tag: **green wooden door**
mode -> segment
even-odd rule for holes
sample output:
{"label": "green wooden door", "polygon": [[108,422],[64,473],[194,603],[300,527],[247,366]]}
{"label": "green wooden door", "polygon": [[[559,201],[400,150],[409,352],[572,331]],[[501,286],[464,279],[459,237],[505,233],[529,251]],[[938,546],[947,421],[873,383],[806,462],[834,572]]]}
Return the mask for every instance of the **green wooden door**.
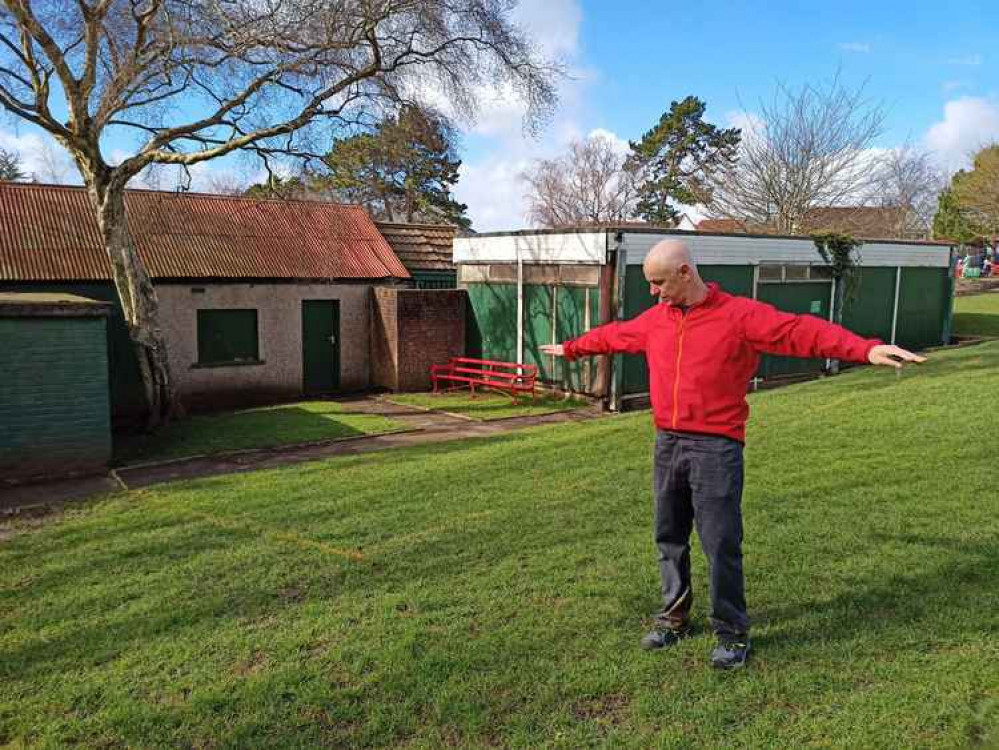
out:
{"label": "green wooden door", "polygon": [[[828,321],[831,292],[831,282],[806,282],[804,283],[760,284],[758,288],[758,299],[774,306],[782,311],[799,314],[810,314]],[[763,378],[821,371],[824,365],[824,359],[802,359],[764,355],[759,374]]]}
{"label": "green wooden door", "polygon": [[307,394],[325,393],[338,390],[340,386],[340,330],[339,300],[302,300],[303,391]]}

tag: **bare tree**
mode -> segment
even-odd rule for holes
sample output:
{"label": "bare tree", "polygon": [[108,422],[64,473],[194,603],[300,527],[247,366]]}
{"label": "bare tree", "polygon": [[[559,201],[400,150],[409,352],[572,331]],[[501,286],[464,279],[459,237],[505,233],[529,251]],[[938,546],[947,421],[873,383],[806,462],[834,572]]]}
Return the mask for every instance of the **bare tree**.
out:
{"label": "bare tree", "polygon": [[716,175],[713,182],[714,194],[707,208],[712,216],[740,219],[751,225],[779,233],[793,233],[800,230],[801,221],[810,208],[857,204],[867,196],[876,170],[871,168],[871,146],[882,131],[885,115],[881,104],[868,100],[863,87],[848,89],[837,76],[827,85],[806,85],[796,91],[780,85],[771,100],[760,102],[760,117],[756,127],[744,128],[739,156],[735,166]]}
{"label": "bare tree", "polygon": [[598,135],[584,140],[576,140],[571,143],[567,153],[554,159],[537,161],[520,176],[528,188],[527,196],[529,204],[528,221],[542,227],[554,227],[593,223],[624,221],[632,215],[638,197],[636,172],[624,169],[626,155],[617,150],[611,139]]}
{"label": "bare tree", "polygon": [[[510,4],[493,0],[173,0],[0,0],[0,104],[10,113],[45,130],[68,151],[81,174],[93,204],[144,381],[151,426],[168,417],[175,401],[155,292],[125,223],[124,190],[130,179],[152,164],[192,165],[244,148],[262,155],[315,153],[309,138],[366,119],[425,89],[443,95],[460,115],[474,112],[477,92],[491,85],[508,85],[526,101],[530,126],[554,104],[553,68],[539,59],[531,42],[511,20]],[[102,150],[109,132],[139,134],[142,143],[119,164],[109,164]]]}
{"label": "bare tree", "polygon": [[931,154],[907,143],[900,147],[890,150],[880,158],[872,188],[871,202],[884,208],[895,209],[893,233],[894,237],[918,239],[929,237],[939,195],[945,184],[944,176],[935,165]]}
{"label": "bare tree", "polygon": [[65,153],[60,151],[48,139],[43,139],[36,155],[39,169],[32,173],[33,179],[42,183],[57,184],[65,184],[69,182],[73,170],[73,166]]}

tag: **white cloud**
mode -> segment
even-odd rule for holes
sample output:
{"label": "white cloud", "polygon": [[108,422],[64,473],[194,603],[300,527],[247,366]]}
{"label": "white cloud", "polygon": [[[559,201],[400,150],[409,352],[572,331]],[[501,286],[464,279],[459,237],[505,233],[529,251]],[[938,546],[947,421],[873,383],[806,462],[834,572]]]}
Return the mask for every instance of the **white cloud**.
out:
{"label": "white cloud", "polygon": [[839,49],[846,52],[863,53],[869,53],[871,50],[871,46],[869,43],[857,42],[846,42],[838,44]]}
{"label": "white cloud", "polygon": [[975,66],[979,66],[983,64],[983,59],[981,55],[976,53],[954,58],[948,59],[947,63],[952,65]]}
{"label": "white cloud", "polygon": [[464,163],[460,169],[460,178],[455,192],[457,199],[469,206],[469,212],[475,231],[492,231],[522,228],[526,222],[527,206],[524,197],[524,187],[520,179],[521,173],[530,166],[530,159],[510,159],[503,156],[493,156],[473,163]]}
{"label": "white cloud", "polygon": [[80,175],[67,152],[48,135],[40,132],[32,131],[19,134],[0,130],[0,148],[18,155],[22,170],[29,178],[39,182],[65,184],[77,184],[81,182]]}
{"label": "white cloud", "polygon": [[985,145],[999,139],[999,102],[989,99],[973,97],[963,97],[945,103],[943,120],[930,127],[925,137],[926,147],[935,153],[941,166],[950,172],[968,165],[974,152]]}
{"label": "white cloud", "polygon": [[725,116],[729,128],[738,128],[741,132],[741,138],[743,142],[748,142],[754,139],[763,137],[767,128],[766,122],[758,115],[754,113],[742,110],[734,110],[726,113]]}
{"label": "white cloud", "polygon": [[615,151],[623,156],[627,154],[630,150],[629,140],[623,139],[613,132],[604,128],[597,128],[590,131],[586,136],[588,139],[595,138],[601,138],[610,142],[614,148]]}
{"label": "white cloud", "polygon": [[946,81],[942,84],[942,89],[944,93],[949,94],[955,91],[969,86],[968,82],[957,80],[952,80]]}
{"label": "white cloud", "polygon": [[[464,161],[455,191],[456,199],[469,205],[469,215],[477,231],[503,230],[523,227],[527,213],[521,174],[536,159],[552,157],[564,151],[570,141],[587,136],[583,126],[586,89],[597,73],[579,65],[579,29],[583,18],[579,0],[524,0],[516,9],[514,18],[537,43],[543,55],[564,65],[569,75],[559,83],[559,108],[543,132],[535,139],[524,133],[524,107],[511,90],[482,90],[479,117],[469,130],[480,142],[482,156]],[[616,144],[623,140],[606,131]]]}

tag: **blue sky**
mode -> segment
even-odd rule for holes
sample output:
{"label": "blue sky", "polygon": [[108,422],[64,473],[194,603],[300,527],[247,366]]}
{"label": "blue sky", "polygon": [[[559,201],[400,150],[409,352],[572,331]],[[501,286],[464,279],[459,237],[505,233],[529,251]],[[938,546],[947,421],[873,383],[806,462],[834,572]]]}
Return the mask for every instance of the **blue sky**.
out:
{"label": "blue sky", "polygon": [[772,96],[778,81],[796,88],[804,83],[827,82],[840,70],[842,80],[853,87],[866,83],[868,95],[883,102],[888,112],[885,133],[875,145],[889,149],[908,140],[932,150],[942,167],[951,170],[963,164],[968,152],[999,133],[999,4],[975,2],[729,2],[679,4],[629,1],[526,0],[519,9],[523,20],[553,52],[567,60],[575,76],[562,85],[564,103],[540,140],[525,140],[508,106],[489,109],[465,138],[465,178],[458,191],[479,230],[508,228],[523,224],[523,206],[513,164],[526,167],[532,159],[554,155],[571,139],[600,129],[622,140],[639,138],[674,100],[692,93],[706,101],[708,120],[727,127],[758,108],[760,99]]}
{"label": "blue sky", "polygon": [[[542,44],[546,53],[564,61],[572,76],[560,84],[561,105],[539,138],[524,137],[520,103],[487,91],[479,119],[464,126],[462,174],[456,196],[468,204],[474,227],[482,232],[524,226],[523,186],[518,176],[536,159],[559,155],[571,140],[599,131],[623,144],[652,126],[671,101],[693,93],[707,102],[707,119],[723,126],[738,124],[757,110],[761,98],[771,97],[778,82],[796,87],[808,82],[828,82],[837,71],[851,87],[866,82],[868,95],[883,102],[888,112],[885,132],[876,145],[887,149],[908,140],[931,150],[943,169],[962,167],[972,149],[999,136],[999,4],[964,0],[950,3],[914,1],[766,2],[667,3],[632,0],[521,0],[516,18]],[[79,181],[60,150],[29,129],[0,119],[0,148],[18,150],[29,169],[45,181]],[[259,178],[259,172],[239,160],[228,159],[194,167],[194,188],[204,190]],[[167,176],[159,186],[171,190],[177,180]]]}

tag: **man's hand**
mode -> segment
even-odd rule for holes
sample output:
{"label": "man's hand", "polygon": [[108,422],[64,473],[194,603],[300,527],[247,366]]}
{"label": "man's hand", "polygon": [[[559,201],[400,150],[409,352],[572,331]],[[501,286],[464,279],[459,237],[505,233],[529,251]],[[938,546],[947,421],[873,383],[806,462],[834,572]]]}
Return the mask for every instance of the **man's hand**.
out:
{"label": "man's hand", "polygon": [[891,345],[878,345],[871,349],[868,356],[869,362],[874,365],[889,366],[900,368],[907,362],[922,363],[926,361],[926,358],[915,354],[899,347]]}
{"label": "man's hand", "polygon": [[541,352],[545,354],[560,357],[564,356],[564,347],[560,344],[555,345],[541,345],[540,348]]}

